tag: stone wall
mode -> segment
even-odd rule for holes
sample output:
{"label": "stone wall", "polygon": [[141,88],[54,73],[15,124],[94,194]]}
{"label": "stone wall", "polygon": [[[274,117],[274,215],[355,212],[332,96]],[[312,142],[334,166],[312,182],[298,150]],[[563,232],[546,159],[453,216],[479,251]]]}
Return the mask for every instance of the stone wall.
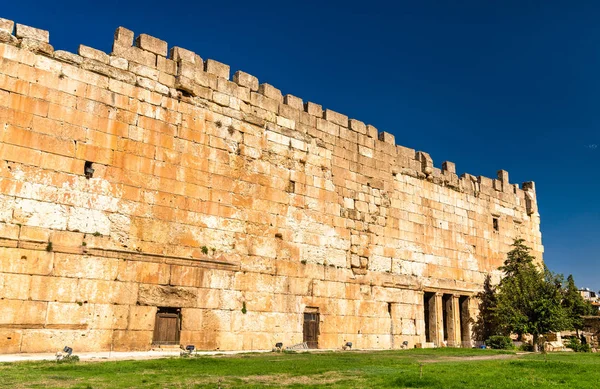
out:
{"label": "stone wall", "polygon": [[[67,344],[77,350],[148,350],[152,345],[157,309],[177,308],[180,316],[180,342],[208,350],[269,349],[278,341],[286,346],[303,342],[303,312],[319,312],[318,348],[338,348],[348,341],[361,348],[394,348],[426,342],[426,331],[431,342],[441,345],[444,328],[454,330],[469,317],[449,317],[450,328],[441,319],[442,312],[476,313],[476,302],[467,298],[480,290],[486,272],[499,277],[497,270],[515,237],[523,237],[541,262],[542,249],[534,183],[510,184],[507,171],[499,171],[497,179],[456,174],[454,163],[445,162],[437,169],[429,154],[397,145],[393,135],[276,89],[239,70],[231,79],[229,66],[175,46],[169,50],[165,41],[119,27],[115,34],[112,54],[81,45],[77,54],[54,50],[46,32],[0,18],[0,352],[55,352]],[[448,338],[468,340],[468,323]],[[425,317],[425,296],[433,295],[428,305],[432,321]]]}

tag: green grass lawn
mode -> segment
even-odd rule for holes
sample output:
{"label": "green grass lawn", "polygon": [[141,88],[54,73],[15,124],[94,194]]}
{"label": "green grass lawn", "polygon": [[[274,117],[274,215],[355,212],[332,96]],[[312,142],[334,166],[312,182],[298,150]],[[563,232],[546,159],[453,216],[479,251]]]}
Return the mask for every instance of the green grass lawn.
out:
{"label": "green grass lawn", "polygon": [[136,361],[100,362],[81,362],[74,364],[57,364],[53,362],[0,363],[0,387],[13,389],[22,388],[246,388],[274,387],[299,388],[329,387],[334,388],[585,388],[600,388],[600,354],[565,353],[517,355],[513,353],[472,349],[415,349],[402,351],[360,352],[356,351],[347,352],[247,354],[232,356],[199,357]]}

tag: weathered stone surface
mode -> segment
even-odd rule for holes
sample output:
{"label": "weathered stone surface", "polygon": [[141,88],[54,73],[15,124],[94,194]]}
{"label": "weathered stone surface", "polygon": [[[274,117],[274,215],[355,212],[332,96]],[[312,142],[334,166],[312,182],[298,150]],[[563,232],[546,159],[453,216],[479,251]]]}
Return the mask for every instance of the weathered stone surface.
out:
{"label": "weathered stone surface", "polygon": [[78,54],[82,57],[89,58],[109,65],[109,55],[101,51],[84,45],[80,45],[78,50]]}
{"label": "weathered stone surface", "polygon": [[[22,45],[0,44],[0,199],[0,352],[54,352],[70,343],[79,351],[110,350],[148,350],[154,341],[154,330],[164,315],[181,324],[180,342],[206,349],[272,349],[275,338],[287,345],[303,342],[304,312],[319,313],[319,348],[340,348],[346,340],[361,348],[400,348],[405,340],[412,347],[428,338],[440,346],[445,334],[452,345],[471,332],[468,318],[478,313],[474,294],[481,289],[486,273],[499,280],[498,270],[515,236],[524,238],[540,262],[543,253],[534,183],[510,184],[507,171],[500,171],[496,180],[464,174],[459,180],[454,163],[446,162],[436,169],[429,154],[394,144],[394,137],[362,122],[286,94],[244,72],[236,72],[231,83],[228,66],[176,47],[167,59],[165,42],[143,35],[133,47],[134,32],[119,27],[110,56],[82,45],[79,56],[62,51],[52,52],[42,33],[21,28]],[[0,29],[0,38],[14,44],[16,38]]]}
{"label": "weathered stone surface", "polygon": [[205,63],[205,72],[216,75],[217,77],[221,77],[229,80],[230,70],[230,66],[211,59],[207,59]]}
{"label": "weathered stone surface", "polygon": [[395,139],[394,135],[386,132],[380,132],[378,135],[378,139],[386,143],[394,145],[395,143]]}
{"label": "weathered stone surface", "polygon": [[5,32],[9,34],[12,34],[14,29],[14,21],[2,18],[0,18],[0,32]]}
{"label": "weathered stone surface", "polygon": [[31,51],[45,54],[52,55],[54,50],[52,46],[46,42],[31,38],[25,37],[20,40],[20,47]]}
{"label": "weathered stone surface", "polygon": [[179,47],[173,47],[170,52],[170,58],[177,62],[182,61],[186,61],[193,64],[198,66],[199,69],[202,69],[204,65],[202,58],[197,54],[189,50]]}
{"label": "weathered stone surface", "polygon": [[83,60],[81,56],[61,50],[58,50],[54,52],[53,57],[59,59],[59,60],[73,64],[81,64]]}
{"label": "weathered stone surface", "polygon": [[49,43],[49,31],[39,29],[25,25],[16,23],[16,27],[15,34],[17,38],[26,38],[34,40],[45,43]]}
{"label": "weathered stone surface", "polygon": [[7,44],[15,45],[19,43],[18,39],[11,34],[5,31],[1,31],[0,29],[0,42],[9,43]]}
{"label": "weathered stone surface", "polygon": [[289,94],[284,96],[284,104],[289,105],[289,106],[298,110],[302,110],[304,109],[304,105],[302,99],[299,98]]}
{"label": "weathered stone surface", "polygon": [[348,127],[348,118],[347,116],[328,109],[326,109],[324,113],[324,119],[325,119],[343,127]]}
{"label": "weathered stone surface", "polygon": [[133,44],[134,36],[134,32],[130,30],[123,27],[118,27],[114,35],[114,45],[118,45],[124,47],[131,47]]}
{"label": "weathered stone surface", "polygon": [[173,307],[191,307],[195,306],[197,297],[197,291],[191,288],[150,285],[141,285],[139,292],[138,303],[142,305],[147,305]]}
{"label": "weathered stone surface", "polygon": [[259,85],[259,87],[258,92],[263,95],[271,99],[275,100],[279,102],[283,102],[283,97],[281,91],[278,89],[269,84],[264,83]]}
{"label": "weathered stone surface", "polygon": [[311,102],[307,102],[306,104],[305,102],[305,111],[310,115],[318,117],[322,117],[323,113],[322,106]]}
{"label": "weathered stone surface", "polygon": [[256,77],[242,71],[238,71],[234,74],[233,81],[241,86],[247,87],[254,91],[258,91],[259,86],[259,82]]}
{"label": "weathered stone surface", "polygon": [[135,44],[140,48],[147,51],[154,53],[163,57],[167,57],[167,42],[164,41],[146,34],[140,34],[137,38]]}
{"label": "weathered stone surface", "polygon": [[122,81],[128,83],[136,83],[136,78],[134,74],[130,72],[122,70],[106,64],[91,60],[89,61],[83,61],[82,65],[82,69],[89,70],[112,78],[116,80]]}

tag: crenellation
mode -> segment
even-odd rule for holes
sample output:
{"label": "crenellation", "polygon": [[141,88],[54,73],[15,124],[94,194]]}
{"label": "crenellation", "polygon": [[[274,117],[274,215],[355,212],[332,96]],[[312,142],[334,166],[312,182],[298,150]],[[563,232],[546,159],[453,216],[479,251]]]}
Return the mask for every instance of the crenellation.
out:
{"label": "crenellation", "polygon": [[326,120],[343,127],[348,127],[349,125],[347,116],[328,109],[325,109],[323,117]]}
{"label": "crenellation", "polygon": [[[11,324],[18,322],[13,301],[28,301],[27,316],[39,308],[51,313],[38,319],[42,329],[19,327],[17,335],[27,340],[13,347],[22,352],[52,351],[51,336],[72,335],[85,325],[89,334],[115,331],[115,336],[93,335],[80,349],[149,349],[159,306],[182,308],[181,340],[202,338],[202,348],[240,349],[232,337],[261,332],[266,340],[255,340],[259,348],[271,348],[274,318],[284,315],[302,316],[305,306],[319,308],[323,325],[318,347],[336,348],[339,334],[355,334],[360,320],[365,334],[359,347],[391,347],[390,336],[416,343],[424,338],[424,290],[470,297],[480,289],[485,275],[499,266],[514,237],[523,236],[541,259],[542,249],[534,183],[510,184],[505,170],[495,179],[456,174],[455,164],[447,161],[436,169],[429,154],[395,144],[394,135],[280,91],[239,70],[229,82],[230,66],[202,58],[189,50],[173,47],[167,59],[168,43],[141,33],[134,45],[134,32],[118,27],[110,55],[82,45],[78,55],[44,48],[45,41],[23,36],[24,44],[12,35],[11,23],[0,19],[0,32],[14,38],[0,44],[0,123],[7,129],[0,137],[0,175],[4,179],[0,199],[0,277],[25,277],[30,284],[26,293],[0,286],[0,303],[8,306]],[[278,331],[285,341],[303,341],[301,323],[295,320]],[[101,312],[106,318],[84,319],[89,312]],[[191,324],[214,328],[202,335]],[[390,334],[391,322],[404,333]],[[246,317],[239,311],[243,300],[247,305]],[[493,218],[497,216],[499,231],[494,232]],[[107,319],[125,313],[125,319]],[[46,251],[50,241],[54,251]]]}
{"label": "crenellation", "polygon": [[22,37],[19,42],[19,46],[24,49],[37,53],[45,54],[50,56],[54,53],[54,48],[49,43],[36,39],[26,37]]}
{"label": "crenellation", "polygon": [[[20,39],[28,39],[39,42],[44,43],[49,43],[49,31],[39,29],[25,25],[16,23],[15,36]],[[5,31],[10,33],[13,31]]]}
{"label": "crenellation", "polygon": [[444,161],[442,164],[442,171],[443,173],[452,174],[456,174],[456,168],[455,163],[447,161]]}
{"label": "crenellation", "polygon": [[299,111],[303,111],[304,109],[304,104],[301,98],[288,94],[284,96],[284,104],[289,106]]}
{"label": "crenellation", "polygon": [[243,87],[249,88],[252,91],[257,92],[259,88],[259,82],[256,77],[239,70],[234,74],[233,81],[234,82]]}
{"label": "crenellation", "polygon": [[311,102],[306,102],[304,105],[305,113],[306,111],[309,115],[314,116],[318,118],[322,118],[323,116],[323,111],[322,106]]}
{"label": "crenellation", "polygon": [[0,42],[3,43],[7,43],[11,45],[15,45],[15,46],[19,44],[19,40],[9,32],[3,31],[0,30]]}
{"label": "crenellation", "polygon": [[258,92],[259,93],[270,99],[274,100],[281,104],[282,102],[283,104],[283,96],[280,90],[267,83],[264,83],[259,85]]}
{"label": "crenellation", "polygon": [[171,47],[169,58],[177,63],[181,61],[186,61],[195,65],[200,69],[203,69],[204,63],[201,57],[197,54],[189,50],[179,47]]}
{"label": "crenellation", "polygon": [[80,45],[78,49],[78,55],[81,57],[92,59],[102,63],[109,64],[109,55],[101,51],[84,45]]}
{"label": "crenellation", "polygon": [[140,34],[135,40],[135,46],[155,54],[161,57],[167,57],[168,48],[167,46],[167,42],[154,37],[150,36],[146,34]]}
{"label": "crenellation", "polygon": [[385,143],[395,145],[395,139],[394,135],[386,132],[379,132],[378,137],[379,140]]}
{"label": "crenellation", "polygon": [[15,24],[14,21],[2,18],[0,18],[0,32],[4,32],[9,34],[12,35],[14,28]]}
{"label": "crenellation", "polygon": [[115,32],[114,36],[113,45],[113,51],[117,51],[114,46],[119,46],[119,48],[127,48],[133,46],[134,40],[134,32],[126,28],[122,27],[118,27]]}
{"label": "crenellation", "polygon": [[230,66],[211,59],[207,59],[204,64],[204,71],[207,73],[215,75],[215,76],[224,78],[229,80],[230,76]]}
{"label": "crenellation", "polygon": [[53,53],[53,57],[61,61],[69,63],[75,65],[79,65],[83,62],[83,58],[79,55],[75,54],[65,51],[61,50],[58,50]]}

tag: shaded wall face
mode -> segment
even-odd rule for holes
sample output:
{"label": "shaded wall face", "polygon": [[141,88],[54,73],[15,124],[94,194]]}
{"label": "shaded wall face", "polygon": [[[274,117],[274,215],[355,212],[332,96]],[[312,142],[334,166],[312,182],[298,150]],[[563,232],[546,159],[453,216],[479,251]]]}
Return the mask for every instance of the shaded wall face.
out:
{"label": "shaded wall face", "polygon": [[[349,340],[357,347],[385,348],[425,342],[425,312],[423,289],[467,296],[480,289],[486,272],[495,272],[516,236],[524,238],[541,261],[542,248],[533,182],[520,189],[508,181],[508,173],[501,171],[496,179],[456,175],[454,164],[445,161],[442,169],[435,168],[429,154],[396,145],[393,135],[280,91],[241,71],[230,80],[230,67],[175,47],[167,57],[167,43],[142,34],[133,46],[133,32],[119,28],[110,55],[82,45],[79,55],[52,50],[47,33],[2,20],[0,51],[0,311],[0,351],[54,351],[68,344],[81,350],[148,349],[153,340],[158,312],[177,309],[180,341],[204,349],[266,349],[280,341],[288,345],[303,342],[303,317],[308,306],[319,310],[318,347],[339,347]],[[445,324],[446,330],[460,328],[460,319]],[[450,303],[445,311],[458,312],[457,304]]]}

